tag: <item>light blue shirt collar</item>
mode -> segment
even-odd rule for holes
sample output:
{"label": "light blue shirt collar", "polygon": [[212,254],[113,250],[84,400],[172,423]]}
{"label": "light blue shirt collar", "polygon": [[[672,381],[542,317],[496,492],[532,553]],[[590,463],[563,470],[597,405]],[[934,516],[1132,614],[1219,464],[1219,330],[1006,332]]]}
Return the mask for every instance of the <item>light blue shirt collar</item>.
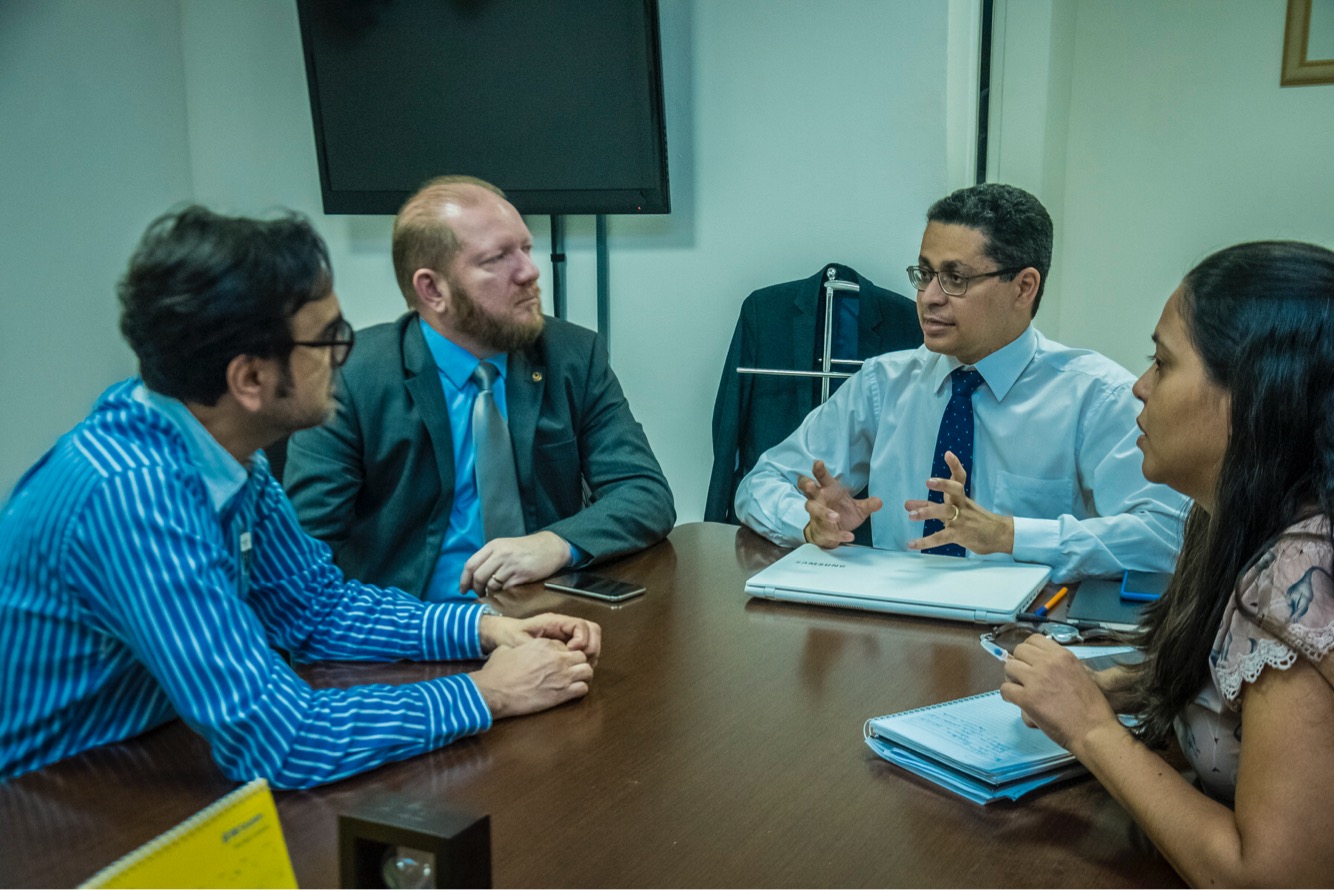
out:
{"label": "light blue shirt collar", "polygon": [[181,401],[153,392],[140,381],[130,397],[163,415],[181,434],[185,442],[188,455],[201,476],[213,507],[219,514],[246,484],[249,477],[247,469],[230,454],[208,431]]}
{"label": "light blue shirt collar", "polygon": [[[975,366],[998,403],[1002,401],[1037,353],[1037,333],[1030,324],[1015,340],[980,360]],[[933,389],[938,393],[945,384],[952,372],[964,364],[952,356],[940,355],[932,372]]]}
{"label": "light blue shirt collar", "polygon": [[[429,350],[441,374],[445,376],[454,387],[461,390],[470,383],[470,379],[480,360],[470,352],[442,335],[419,317],[419,324]],[[507,376],[507,353],[500,353],[486,359],[499,370],[502,386]]]}

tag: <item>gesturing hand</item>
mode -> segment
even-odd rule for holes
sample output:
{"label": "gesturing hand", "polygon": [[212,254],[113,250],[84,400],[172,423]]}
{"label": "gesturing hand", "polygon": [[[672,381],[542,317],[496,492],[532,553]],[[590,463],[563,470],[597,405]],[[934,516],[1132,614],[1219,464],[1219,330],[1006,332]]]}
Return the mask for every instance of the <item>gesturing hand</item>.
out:
{"label": "gesturing hand", "polygon": [[1013,553],[1014,529],[1013,518],[992,513],[980,507],[965,494],[966,472],[953,452],[946,451],[945,458],[951,472],[951,479],[931,478],[927,480],[927,488],[944,493],[943,503],[917,499],[905,501],[904,507],[913,521],[940,520],[945,527],[932,535],[910,541],[908,545],[911,550],[924,550],[952,542],[981,555],[997,552]]}
{"label": "gesturing hand", "polygon": [[805,539],[827,550],[854,540],[853,532],[873,513],[881,509],[883,502],[877,496],[859,500],[853,497],[853,493],[828,471],[823,461],[818,460],[813,463],[813,477],[800,476],[796,486],[806,498],[805,506],[810,518],[804,530]]}

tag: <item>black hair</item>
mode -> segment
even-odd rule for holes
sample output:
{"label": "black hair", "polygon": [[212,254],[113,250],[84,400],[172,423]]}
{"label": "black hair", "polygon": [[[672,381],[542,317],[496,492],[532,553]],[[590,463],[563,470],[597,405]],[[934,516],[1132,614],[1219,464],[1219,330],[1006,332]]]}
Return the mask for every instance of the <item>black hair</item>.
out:
{"label": "black hair", "polygon": [[[1142,714],[1145,740],[1161,744],[1171,732],[1172,721],[1208,682],[1210,652],[1229,598],[1238,596],[1240,578],[1295,523],[1315,515],[1334,516],[1334,252],[1315,245],[1292,242],[1252,242],[1228,248],[1208,257],[1186,276],[1181,291],[1181,311],[1187,334],[1210,380],[1225,390],[1230,397],[1230,430],[1220,470],[1212,515],[1196,505],[1187,518],[1182,554],[1170,590],[1149,610],[1140,640],[1147,650],[1134,705]],[[1242,613],[1286,641],[1287,631],[1254,614],[1238,600]]]}
{"label": "black hair", "polygon": [[290,212],[269,221],[218,215],[198,205],[166,213],[153,222],[143,236],[117,289],[122,310],[120,329],[139,360],[140,377],[151,390],[183,400],[212,406],[227,391],[226,366],[238,355],[287,358],[293,346],[289,319],[306,303],[326,297],[332,290],[332,273],[327,248],[306,217]]}
{"label": "black hair", "polygon": [[[1014,186],[997,183],[985,183],[957,190],[934,203],[927,213],[927,221],[965,226],[981,231],[986,237],[985,255],[1004,269],[1036,268],[1040,275],[1039,286],[1031,307],[1031,315],[1036,315],[1045,287],[1050,267],[1053,247],[1053,225],[1047,210],[1035,196]],[[1017,272],[998,277],[1005,281],[1013,280]]]}

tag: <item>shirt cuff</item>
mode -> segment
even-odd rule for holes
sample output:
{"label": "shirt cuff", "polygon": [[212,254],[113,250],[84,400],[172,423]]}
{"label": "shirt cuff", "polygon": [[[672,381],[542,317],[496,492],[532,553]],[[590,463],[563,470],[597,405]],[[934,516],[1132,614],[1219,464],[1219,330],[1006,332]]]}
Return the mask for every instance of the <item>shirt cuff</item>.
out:
{"label": "shirt cuff", "polygon": [[804,531],[811,518],[806,508],[804,499],[790,501],[782,510],[782,520],[783,526],[780,530],[783,540],[777,542],[789,546],[796,547],[806,543]]}
{"label": "shirt cuff", "polygon": [[1051,566],[1059,559],[1061,547],[1060,530],[1060,519],[1037,519],[1014,517],[1014,543],[1012,555],[1017,562],[1033,563]]}
{"label": "shirt cuff", "polygon": [[430,701],[429,714],[431,741],[433,747],[443,746],[459,738],[485,731],[491,727],[493,720],[490,710],[472,678],[465,674],[456,674],[423,683],[422,688]]}
{"label": "shirt cuff", "polygon": [[570,553],[570,557],[565,567],[581,566],[589,560],[588,554],[580,548],[567,540],[566,543]]}
{"label": "shirt cuff", "polygon": [[426,604],[422,627],[423,638],[422,643],[423,655],[426,660],[477,660],[483,657],[480,635],[480,619],[485,614],[495,614],[491,607],[475,602],[471,603],[450,602]]}

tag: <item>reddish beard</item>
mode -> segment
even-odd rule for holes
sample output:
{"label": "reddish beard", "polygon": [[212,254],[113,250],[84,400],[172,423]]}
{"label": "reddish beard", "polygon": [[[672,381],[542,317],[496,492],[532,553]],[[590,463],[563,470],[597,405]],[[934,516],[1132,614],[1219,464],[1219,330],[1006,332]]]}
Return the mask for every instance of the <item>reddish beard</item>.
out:
{"label": "reddish beard", "polygon": [[523,289],[524,298],[534,300],[537,311],[530,316],[519,320],[494,315],[482,307],[459,282],[448,281],[452,298],[452,323],[457,331],[499,352],[510,352],[524,349],[534,343],[544,328],[544,318],[540,311],[541,287],[535,282]]}

